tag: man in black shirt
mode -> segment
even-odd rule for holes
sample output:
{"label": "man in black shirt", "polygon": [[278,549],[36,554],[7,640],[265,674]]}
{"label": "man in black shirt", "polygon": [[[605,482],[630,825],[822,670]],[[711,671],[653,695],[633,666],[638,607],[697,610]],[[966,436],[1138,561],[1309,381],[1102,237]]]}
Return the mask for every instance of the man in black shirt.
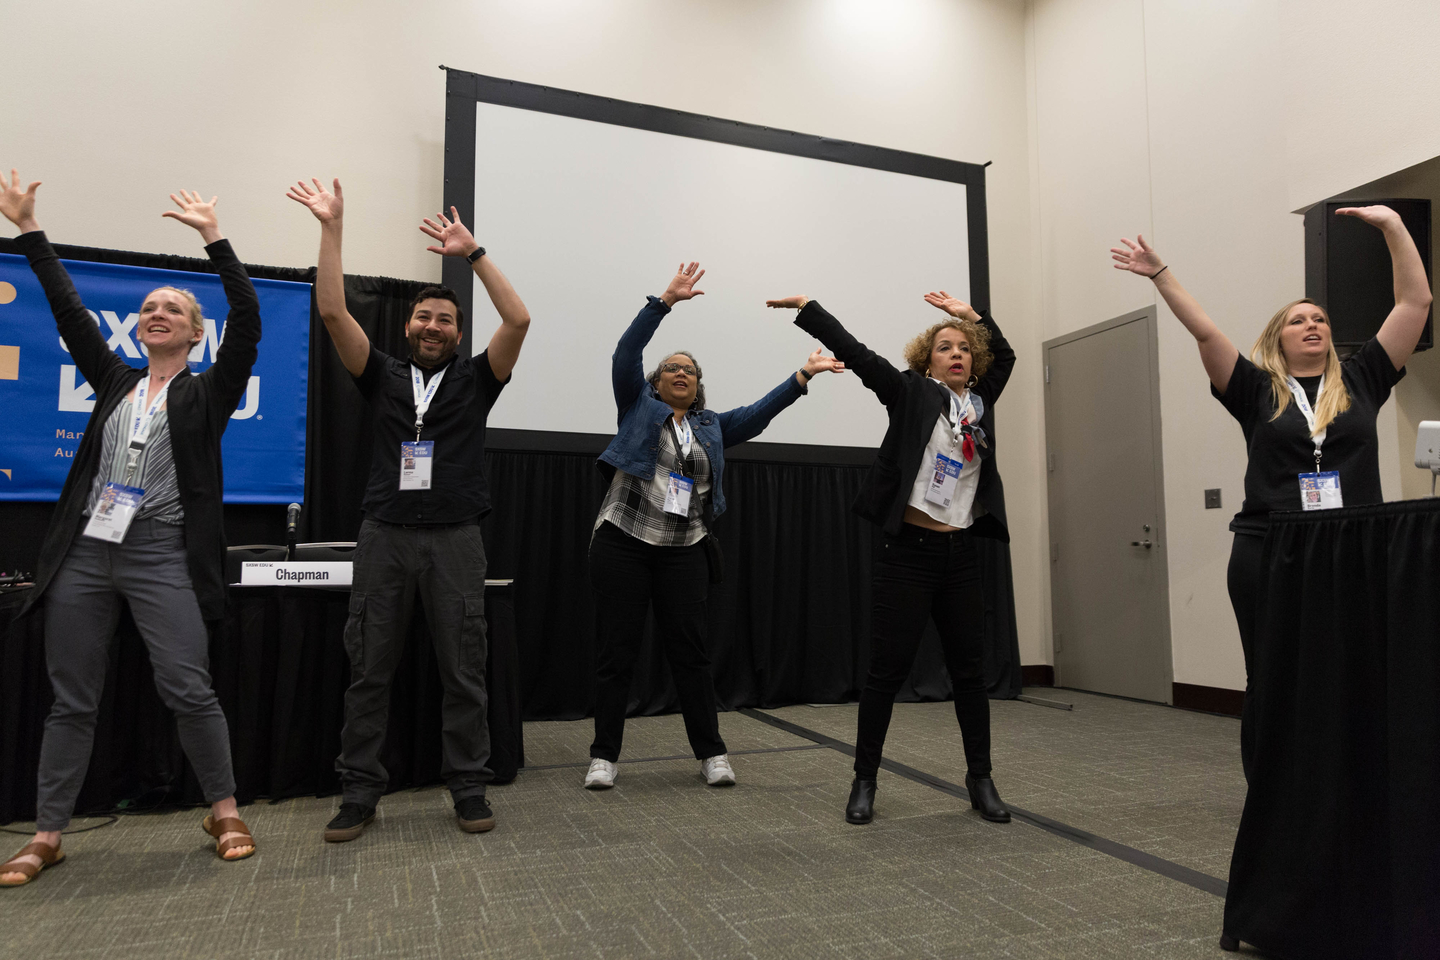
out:
{"label": "man in black shirt", "polygon": [[406,362],[377,351],[345,306],[341,260],[343,194],[337,178],[331,191],[299,183],[286,194],[307,206],[321,224],[322,237],[315,289],[318,308],[339,355],[372,410],[375,436],[344,641],[352,666],[352,683],[346,694],[341,753],[336,764],[342,780],[342,804],[323,836],[332,843],[356,839],[372,819],[389,778],[379,758],[385,737],[390,689],[417,592],[432,636],[445,693],[442,704],[442,767],[462,830],[479,833],[493,828],[495,820],[485,798],[490,750],[485,679],[486,644],[483,597],[486,561],[478,522],[491,509],[482,466],[487,415],[516,364],[530,320],[523,302],[453,210],[450,218],[425,219],[420,229],[439,243],[428,251],[469,260],[502,320],[484,352],[472,358],[457,355],[463,315],[454,292],[442,286],[427,287],[416,296],[405,328],[411,356]]}

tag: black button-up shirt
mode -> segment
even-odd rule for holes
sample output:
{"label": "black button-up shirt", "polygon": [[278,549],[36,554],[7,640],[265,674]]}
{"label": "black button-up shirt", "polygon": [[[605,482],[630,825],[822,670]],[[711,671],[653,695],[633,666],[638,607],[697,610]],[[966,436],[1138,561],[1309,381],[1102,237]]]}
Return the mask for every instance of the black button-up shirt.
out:
{"label": "black button-up shirt", "polygon": [[484,442],[488,413],[505,385],[495,377],[486,352],[472,358],[456,355],[444,367],[428,370],[421,368],[427,382],[440,369],[446,372],[425,416],[421,440],[435,442],[430,490],[399,490],[401,443],[415,441],[415,408],[410,363],[380,352],[373,345],[365,369],[354,381],[372,409],[374,436],[370,475],[362,507],[368,516],[389,523],[412,525],[447,524],[477,521],[491,510],[484,470]]}

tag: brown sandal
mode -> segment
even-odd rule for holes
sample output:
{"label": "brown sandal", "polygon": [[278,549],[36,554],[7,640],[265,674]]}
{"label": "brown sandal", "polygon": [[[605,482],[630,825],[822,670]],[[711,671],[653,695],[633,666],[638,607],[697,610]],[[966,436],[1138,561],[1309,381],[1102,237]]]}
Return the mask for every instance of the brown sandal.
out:
{"label": "brown sandal", "polygon": [[[20,886],[28,883],[44,869],[61,863],[65,858],[65,854],[59,849],[59,845],[51,845],[38,842],[32,842],[24,847],[11,859],[0,866],[0,874],[19,873],[24,875],[24,879],[17,881],[0,881],[0,886]],[[21,860],[28,856],[34,856],[40,860],[39,864]]]}
{"label": "brown sandal", "polygon": [[[248,858],[256,852],[256,843],[244,822],[236,817],[229,817],[216,821],[213,816],[207,815],[201,825],[205,832],[216,839],[216,855],[227,862],[234,862]],[[233,848],[251,846],[251,851],[235,858],[227,858],[223,855]]]}

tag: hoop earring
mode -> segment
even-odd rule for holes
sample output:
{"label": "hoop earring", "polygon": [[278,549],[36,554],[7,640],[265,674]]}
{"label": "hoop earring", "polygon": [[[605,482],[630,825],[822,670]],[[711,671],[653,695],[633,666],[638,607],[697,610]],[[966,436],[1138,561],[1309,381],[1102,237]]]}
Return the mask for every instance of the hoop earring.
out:
{"label": "hoop earring", "polygon": [[972,374],[967,381],[966,386],[968,388],[974,387],[978,382],[978,377],[972,373]]}

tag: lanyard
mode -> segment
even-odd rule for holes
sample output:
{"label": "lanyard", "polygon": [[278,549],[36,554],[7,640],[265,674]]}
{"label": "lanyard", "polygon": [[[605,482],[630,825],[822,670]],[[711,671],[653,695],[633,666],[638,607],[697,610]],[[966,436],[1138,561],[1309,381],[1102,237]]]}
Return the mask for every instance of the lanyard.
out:
{"label": "lanyard", "polygon": [[[1321,449],[1329,428],[1315,434],[1315,414],[1303,388],[1294,376],[1287,375],[1287,383],[1295,399],[1297,405],[1311,431],[1314,447],[1314,452],[1317,474],[1321,461]],[[1324,378],[1322,374],[1316,393],[1317,401],[1322,394],[1324,387]]]}
{"label": "lanyard", "polygon": [[161,389],[147,409],[146,401],[150,379],[149,375],[142,377],[137,386],[133,403],[131,424],[127,455],[127,482],[133,480],[139,457],[148,441],[148,436],[155,416],[164,402],[170,387],[174,382],[172,377]]}
{"label": "lanyard", "polygon": [[413,362],[411,365],[413,394],[416,412],[415,426],[416,430],[416,442],[420,440],[425,414],[428,410],[448,367],[440,369],[433,374],[427,387],[424,382],[424,378],[420,369]]}
{"label": "lanyard", "polygon": [[676,425],[674,419],[671,417],[667,419],[675,445],[677,466],[682,475],[688,478],[689,474],[685,464],[685,457],[689,456],[693,438],[692,432],[687,418],[683,423],[684,429],[683,435]]}

